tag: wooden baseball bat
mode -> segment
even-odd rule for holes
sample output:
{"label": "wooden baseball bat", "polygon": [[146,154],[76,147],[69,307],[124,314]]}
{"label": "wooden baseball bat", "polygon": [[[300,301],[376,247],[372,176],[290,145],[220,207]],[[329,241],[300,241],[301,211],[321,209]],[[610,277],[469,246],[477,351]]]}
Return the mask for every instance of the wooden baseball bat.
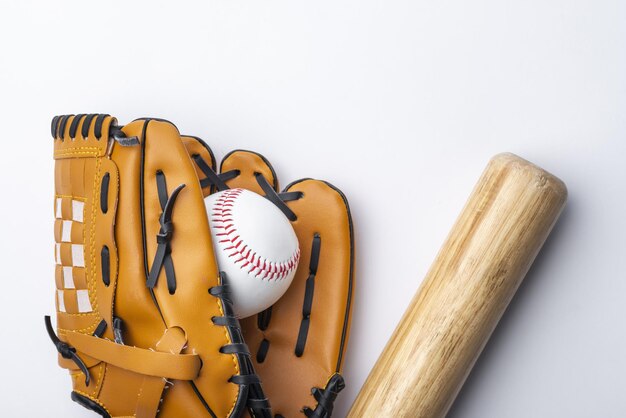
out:
{"label": "wooden baseball bat", "polygon": [[374,417],[419,417],[432,418],[445,416],[479,355],[565,205],[567,193],[564,183],[551,174],[513,154],[499,154],[490,161],[417,293],[371,372],[348,414],[349,418]]}

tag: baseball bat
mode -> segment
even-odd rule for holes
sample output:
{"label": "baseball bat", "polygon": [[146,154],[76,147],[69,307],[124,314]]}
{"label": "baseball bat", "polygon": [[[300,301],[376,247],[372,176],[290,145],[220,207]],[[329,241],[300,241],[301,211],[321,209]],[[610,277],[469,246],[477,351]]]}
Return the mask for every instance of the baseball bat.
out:
{"label": "baseball bat", "polygon": [[492,157],[418,291],[372,370],[348,414],[349,418],[374,417],[416,417],[433,418],[445,416],[479,355],[564,207],[567,195],[565,184],[558,178],[516,155],[505,153]]}

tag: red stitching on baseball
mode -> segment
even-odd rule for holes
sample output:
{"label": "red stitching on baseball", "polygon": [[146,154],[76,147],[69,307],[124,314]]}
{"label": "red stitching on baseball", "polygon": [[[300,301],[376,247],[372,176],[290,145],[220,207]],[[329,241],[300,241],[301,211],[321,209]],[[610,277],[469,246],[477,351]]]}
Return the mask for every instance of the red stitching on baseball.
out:
{"label": "red stitching on baseball", "polygon": [[222,250],[230,252],[229,257],[239,256],[240,258],[234,261],[235,264],[245,261],[240,267],[242,269],[252,266],[248,272],[249,274],[257,270],[255,277],[263,279],[274,280],[282,280],[296,267],[300,257],[300,250],[298,247],[288,260],[276,263],[264,259],[246,245],[239,235],[230,238],[230,234],[237,231],[232,218],[232,209],[236,200],[244,190],[236,188],[224,191],[214,204],[211,219],[213,223],[217,222],[219,225],[212,224],[213,228],[225,230],[215,236],[224,237],[217,242],[232,244]]}

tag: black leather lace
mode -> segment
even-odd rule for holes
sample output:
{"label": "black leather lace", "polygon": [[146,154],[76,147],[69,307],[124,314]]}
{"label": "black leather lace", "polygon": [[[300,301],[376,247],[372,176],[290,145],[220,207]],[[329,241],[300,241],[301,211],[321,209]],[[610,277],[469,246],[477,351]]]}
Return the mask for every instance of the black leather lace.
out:
{"label": "black leather lace", "polygon": [[319,234],[315,234],[313,238],[309,266],[309,275],[305,284],[305,293],[303,303],[301,324],[300,326],[295,349],[295,356],[300,357],[303,355],[308,334],[312,309],[314,292],[315,278],[317,271],[321,248],[321,238]]}
{"label": "black leather lace", "polygon": [[[104,120],[111,115],[105,114],[80,114],[76,115],[70,114],[56,116],[52,119],[51,126],[51,134],[53,138],[63,141],[65,138],[65,132],[69,121],[71,121],[68,131],[68,136],[72,141],[76,138],[81,120],[83,121],[80,133],[83,139],[86,139],[89,135],[90,130],[93,126],[94,135],[98,141],[103,135]],[[133,146],[139,144],[138,138],[134,136],[130,137],[126,136],[119,126],[111,125],[109,128],[109,136],[122,146]]]}
{"label": "black leather lace", "polygon": [[217,191],[221,191],[229,189],[225,182],[240,175],[240,170],[232,170],[219,174],[214,171],[199,154],[194,154],[192,157],[201,171],[205,174],[206,178],[200,180],[201,185],[203,188],[209,186],[215,187]]}
{"label": "black leather lace", "polygon": [[330,379],[325,388],[312,388],[312,394],[317,402],[317,406],[313,409],[306,407],[301,411],[306,415],[307,418],[330,418],[332,414],[335,400],[339,392],[345,388],[345,383],[343,378],[340,374],[335,374]]}
{"label": "black leather lace", "polygon": [[54,117],[51,124],[51,133],[53,138],[63,140],[68,121],[72,119],[68,133],[70,139],[74,140],[78,131],[78,127],[81,120],[84,118],[81,131],[82,138],[87,138],[92,124],[94,129],[94,134],[97,139],[101,139],[104,120],[110,115],[106,114],[80,114],[76,115],[70,114],[68,115],[62,115]]}
{"label": "black leather lace", "polygon": [[174,206],[176,199],[180,192],[185,186],[185,184],[180,185],[168,196],[165,176],[162,171],[158,171],[156,175],[157,189],[162,212],[159,221],[161,226],[156,238],[157,240],[157,250],[149,274],[147,282],[147,286],[152,290],[156,285],[162,268],[165,269],[167,285],[170,294],[174,294],[176,290],[176,277],[173,263],[171,255],[171,248],[170,244],[172,236],[174,232],[174,225],[172,221],[172,215]]}
{"label": "black leather lace", "polygon": [[[63,358],[69,359],[73,361],[85,376],[85,382],[86,386],[89,386],[91,379],[90,374],[87,367],[80,357],[76,354],[76,349],[58,338],[53,329],[50,316],[44,316],[45,327],[49,336],[56,348]],[[122,319],[115,317],[113,319],[113,330],[115,337],[115,342],[123,345],[122,334]],[[96,337],[101,338],[107,327],[106,321],[103,318],[96,327],[92,335]]]}
{"label": "black leather lace", "polygon": [[55,333],[51,323],[51,317],[46,315],[44,318],[45,324],[46,329],[49,336],[56,348],[63,358],[72,360],[85,376],[85,385],[89,386],[91,380],[89,371],[87,367],[80,357],[76,354],[76,349],[68,344],[60,340]]}
{"label": "black leather lace", "polygon": [[224,345],[220,348],[220,352],[226,354],[233,354],[237,356],[240,364],[240,374],[231,376],[229,381],[238,385],[248,394],[246,404],[251,413],[254,417],[271,418],[271,410],[269,402],[263,392],[260,379],[254,371],[250,356],[251,355],[247,345],[244,341],[239,322],[234,313],[231,299],[229,298],[230,290],[225,273],[220,272],[220,285],[209,288],[209,293],[222,301],[224,312],[224,316],[216,316],[211,319],[215,325],[227,327],[232,343]]}
{"label": "black leather lace", "polygon": [[264,192],[266,198],[276,205],[285,215],[291,222],[297,220],[297,216],[289,207],[285,202],[297,200],[303,197],[303,193],[298,191],[286,192],[277,192],[262,174],[257,172],[255,175],[257,182]]}

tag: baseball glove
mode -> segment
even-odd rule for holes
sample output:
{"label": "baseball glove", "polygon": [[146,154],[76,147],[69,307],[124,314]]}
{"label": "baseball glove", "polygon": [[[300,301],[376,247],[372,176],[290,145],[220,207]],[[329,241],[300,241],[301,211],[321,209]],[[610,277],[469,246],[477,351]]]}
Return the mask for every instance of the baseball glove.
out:
{"label": "baseball glove", "polygon": [[[73,386],[72,399],[106,417],[242,417],[330,417],[337,393],[345,386],[340,374],[349,331],[353,272],[353,243],[351,218],[344,195],[328,183],[308,179],[295,182],[280,194],[274,170],[264,158],[252,152],[236,151],[225,157],[218,175],[212,150],[198,138],[180,135],[174,124],[158,119],[139,119],[121,128],[109,115],[70,115],[53,118],[52,130],[55,160],[55,215],[57,310],[57,337],[48,317],[45,325],[59,353],[59,364],[70,371]],[[273,307],[255,317],[238,320],[234,317],[226,279],[216,266],[203,196],[230,187],[243,187],[262,194],[277,205],[293,223],[303,256],[290,289]],[[263,392],[269,393],[274,412]],[[262,388],[255,366],[264,381]],[[253,348],[252,356],[244,340]]]}
{"label": "baseball glove", "polygon": [[345,385],[341,374],[345,350],[349,334],[352,292],[354,285],[354,252],[353,229],[348,203],[343,193],[329,183],[311,179],[296,180],[279,193],[278,179],[270,163],[259,153],[241,150],[233,151],[224,158],[217,174],[215,160],[208,146],[196,138],[189,138],[186,145],[195,164],[205,195],[230,188],[244,188],[263,195],[279,207],[290,221],[297,235],[301,251],[300,263],[292,283],[283,297],[270,308],[254,317],[241,320],[244,337],[252,352],[254,366],[262,381],[264,390],[271,402],[275,417],[302,417],[327,418],[331,416],[335,399]]}
{"label": "baseball glove", "polygon": [[268,404],[252,366],[250,355],[228,297],[228,286],[221,278],[215,261],[201,186],[178,129],[169,122],[155,119],[140,119],[120,128],[111,116],[90,114],[54,117],[52,124],[55,165],[55,209],[57,336],[47,316],[46,327],[59,353],[59,365],[69,370],[73,387],[71,399],[105,417],[240,417],[247,408],[254,417],[271,418]]}

